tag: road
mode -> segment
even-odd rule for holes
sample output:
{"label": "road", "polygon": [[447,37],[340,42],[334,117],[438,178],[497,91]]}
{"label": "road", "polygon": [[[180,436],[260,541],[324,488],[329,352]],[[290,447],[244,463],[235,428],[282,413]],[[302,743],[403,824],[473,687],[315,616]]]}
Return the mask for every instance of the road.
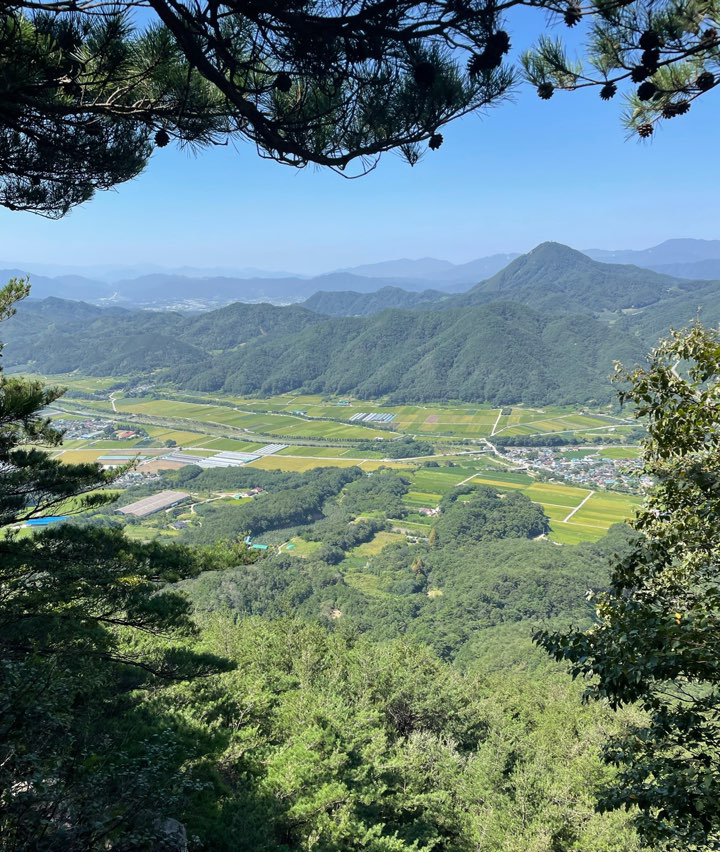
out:
{"label": "road", "polygon": [[582,500],[580,504],[573,509],[563,520],[562,523],[567,523],[580,508],[595,494],[595,490],[591,490],[587,496]]}

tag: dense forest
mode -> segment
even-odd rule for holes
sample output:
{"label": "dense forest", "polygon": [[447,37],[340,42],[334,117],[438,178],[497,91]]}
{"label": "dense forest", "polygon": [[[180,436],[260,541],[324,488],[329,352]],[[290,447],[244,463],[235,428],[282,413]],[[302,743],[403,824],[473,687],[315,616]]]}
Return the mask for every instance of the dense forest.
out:
{"label": "dense forest", "polygon": [[[473,402],[541,404],[607,403],[614,398],[608,379],[614,359],[636,364],[669,325],[692,321],[702,303],[704,317],[713,322],[720,318],[720,298],[716,282],[680,280],[635,267],[600,263],[558,244],[548,243],[513,261],[506,269],[466,293],[433,299],[431,293],[409,293],[399,299],[395,290],[364,294],[319,294],[304,307],[236,304],[200,315],[106,309],[58,300],[28,301],[7,324],[7,365],[36,372],[57,373],[79,370],[96,375],[152,375],[183,388],[199,391],[265,395],[300,389],[310,392],[352,394],[360,398],[386,397],[395,402],[462,400]],[[322,316],[322,312],[354,316]],[[334,307],[322,308],[328,298]]]}

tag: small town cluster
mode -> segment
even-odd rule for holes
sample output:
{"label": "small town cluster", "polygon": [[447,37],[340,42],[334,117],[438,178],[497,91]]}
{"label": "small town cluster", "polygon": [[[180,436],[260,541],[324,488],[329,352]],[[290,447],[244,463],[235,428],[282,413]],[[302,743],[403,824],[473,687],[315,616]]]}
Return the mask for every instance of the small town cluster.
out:
{"label": "small town cluster", "polygon": [[652,480],[641,473],[641,463],[639,459],[631,458],[611,458],[602,456],[602,448],[582,448],[572,449],[511,447],[505,449],[503,453],[506,458],[518,465],[518,469],[525,469],[545,475],[552,479],[586,487],[625,491],[639,494],[652,484]]}

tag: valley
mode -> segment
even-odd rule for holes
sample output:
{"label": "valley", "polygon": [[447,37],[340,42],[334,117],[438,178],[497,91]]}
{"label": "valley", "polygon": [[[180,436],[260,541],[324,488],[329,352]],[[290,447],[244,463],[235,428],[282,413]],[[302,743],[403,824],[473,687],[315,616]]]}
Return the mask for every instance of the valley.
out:
{"label": "valley", "polygon": [[[70,433],[56,456],[67,463],[94,461],[109,467],[135,462],[138,467],[124,479],[133,488],[166,471],[176,470],[198,458],[219,458],[219,454],[248,454],[241,469],[301,473],[321,468],[358,468],[364,472],[394,469],[408,478],[409,488],[403,499],[404,515],[387,518],[395,534],[426,537],[431,531],[442,498],[459,486],[480,485],[495,487],[502,493],[518,491],[541,505],[552,523],[548,538],[563,545],[600,539],[611,525],[629,518],[639,503],[640,482],[631,480],[620,486],[637,494],[615,492],[593,477],[593,465],[574,466],[572,484],[562,480],[564,455],[591,456],[598,463],[623,472],[635,449],[628,445],[638,433],[634,422],[618,415],[560,406],[533,408],[438,404],[404,405],[319,395],[287,394],[264,398],[194,395],[156,388],[142,397],[108,389],[124,381],[64,375],[42,377],[44,382],[68,386],[68,393],[53,406],[52,414]],[[191,529],[202,524],[201,517],[180,507],[164,514],[161,524],[156,517],[129,528],[130,535],[178,537],[178,519]],[[546,456],[535,463],[536,452],[502,446],[509,439],[526,443],[556,444],[557,472],[548,469]],[[205,489],[191,494],[194,501],[212,501],[216,507],[238,505],[232,494]],[[110,425],[141,429],[142,436],[92,435]],[[275,453],[255,455],[271,441],[282,441]],[[293,540],[276,543],[280,551]]]}

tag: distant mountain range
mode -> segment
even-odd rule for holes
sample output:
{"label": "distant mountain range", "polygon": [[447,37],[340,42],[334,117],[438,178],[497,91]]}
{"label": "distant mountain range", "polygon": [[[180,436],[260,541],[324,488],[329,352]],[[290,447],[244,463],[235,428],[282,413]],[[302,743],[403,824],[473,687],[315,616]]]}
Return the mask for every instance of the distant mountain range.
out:
{"label": "distant mountain range", "polygon": [[[342,306],[353,301],[350,294],[386,291],[377,297],[376,304],[387,307],[405,307],[417,303],[417,299],[395,292],[422,293],[435,290],[445,294],[465,292],[486,281],[488,288],[503,286],[496,276],[521,255],[498,254],[459,264],[433,258],[392,260],[340,270],[317,276],[277,273],[250,268],[204,270],[187,267],[171,270],[161,270],[147,265],[134,268],[97,267],[84,274],[69,270],[53,275],[51,265],[7,265],[0,269],[0,280],[30,273],[33,298],[55,297],[84,300],[94,304],[188,311],[207,310],[237,301],[287,304],[303,302],[318,293],[344,294],[332,303],[324,297],[325,312],[333,316],[348,309]],[[720,280],[720,240],[673,239],[642,251],[612,251],[592,249],[583,252],[588,258],[608,264],[632,265],[677,278],[692,280]],[[359,302],[356,314],[368,313],[367,303]]]}
{"label": "distant mountain range", "polygon": [[460,400],[499,404],[608,403],[615,395],[608,381],[613,359],[635,364],[671,325],[679,327],[699,314],[707,323],[720,323],[720,281],[685,281],[629,265],[600,263],[560,243],[544,243],[464,293],[454,294],[438,289],[419,291],[387,286],[370,292],[328,290],[316,293],[302,305],[236,304],[199,314],[107,308],[55,298],[26,301],[0,331],[7,344],[4,354],[6,367],[51,374],[77,370],[95,375],[141,375],[189,389],[267,395],[291,390],[351,394],[364,398],[386,396],[395,401]]}

